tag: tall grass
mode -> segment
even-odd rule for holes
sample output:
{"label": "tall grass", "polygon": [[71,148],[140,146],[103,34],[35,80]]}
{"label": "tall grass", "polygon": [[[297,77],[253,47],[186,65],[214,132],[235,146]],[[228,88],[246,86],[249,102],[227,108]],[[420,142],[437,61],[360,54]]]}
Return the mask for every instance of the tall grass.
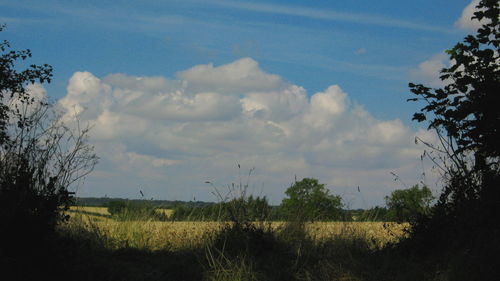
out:
{"label": "tall grass", "polygon": [[[165,279],[166,280],[362,280],[384,280],[382,272],[392,272],[393,267],[384,265],[386,256],[378,254],[385,246],[398,241],[404,234],[405,224],[388,224],[369,222],[307,222],[300,216],[279,222],[270,222],[270,208],[255,208],[268,203],[264,200],[247,195],[248,183],[244,183],[240,174],[239,183],[227,185],[225,193],[222,188],[214,188],[220,202],[212,206],[208,213],[213,221],[159,221],[150,208],[128,207],[124,205],[107,214],[92,217],[90,213],[81,215],[73,214],[66,231],[81,236],[96,247],[120,254],[111,258],[114,267],[117,259],[121,264],[133,254],[144,257],[159,256],[170,264],[153,268],[166,276],[172,274],[180,279]],[[182,217],[193,218],[197,216],[193,210],[185,209]],[[181,261],[192,263],[175,269],[172,265]],[[149,280],[145,277],[128,279],[121,275],[115,279],[134,280]],[[190,272],[189,277],[185,277],[186,271]],[[164,272],[168,268],[171,273]]]}
{"label": "tall grass", "polygon": [[[73,211],[68,224],[61,225],[60,230],[79,241],[81,246],[86,248],[84,254],[95,255],[90,260],[104,271],[110,270],[116,279],[129,280],[163,280],[139,277],[131,273],[136,279],[127,278],[112,268],[119,268],[127,273],[129,269],[120,268],[124,263],[133,266],[144,267],[177,277],[168,280],[385,280],[380,278],[384,272],[392,272],[390,276],[396,276],[395,268],[387,264],[395,262],[378,252],[387,245],[396,242],[403,234],[404,225],[392,223],[362,222],[319,222],[311,223],[302,221],[237,223],[231,222],[182,222],[145,220],[117,220],[107,216],[95,216],[88,213],[91,209],[81,208],[83,212]],[[179,264],[181,262],[190,264],[191,270]],[[103,213],[102,209],[92,209],[93,213]],[[139,265],[133,265],[130,260],[134,260]],[[187,274],[191,277],[179,278]],[[161,259],[165,264],[158,264]],[[153,264],[151,269],[149,263]]]}

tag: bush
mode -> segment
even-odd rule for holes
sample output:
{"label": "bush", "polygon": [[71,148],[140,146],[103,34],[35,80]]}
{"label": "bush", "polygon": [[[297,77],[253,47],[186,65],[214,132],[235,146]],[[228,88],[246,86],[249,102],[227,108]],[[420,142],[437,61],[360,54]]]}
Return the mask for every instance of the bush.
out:
{"label": "bush", "polygon": [[64,239],[58,236],[56,225],[69,217],[63,212],[68,209],[74,196],[70,188],[91,171],[96,163],[97,158],[87,140],[88,130],[77,125],[73,129],[63,122],[62,115],[44,95],[34,94],[35,83],[51,82],[52,68],[47,65],[33,65],[22,71],[17,70],[16,64],[32,57],[29,50],[17,51],[11,50],[8,42],[3,40],[0,44],[0,218],[2,225],[0,229],[0,262],[4,276],[10,276],[16,280],[65,280],[70,276],[68,266],[73,250]]}
{"label": "bush", "polygon": [[258,227],[251,224],[227,224],[212,240],[206,248],[206,261],[209,267],[207,271],[208,280],[294,280],[294,256],[292,248],[284,242],[279,240],[271,228]]}
{"label": "bush", "polygon": [[10,45],[5,41],[0,44],[0,61],[0,220],[5,227],[0,228],[0,234],[3,238],[0,247],[0,252],[15,254],[9,250],[17,251],[18,243],[11,243],[22,239],[27,249],[36,249],[45,243],[45,239],[52,235],[58,222],[66,218],[62,211],[67,209],[73,198],[69,188],[92,170],[97,160],[92,148],[87,141],[88,129],[72,129],[63,123],[61,115],[44,96],[33,96],[30,90],[35,83],[51,82],[52,68],[47,65],[39,66],[33,65],[22,71],[17,71],[15,65],[18,60],[24,61],[31,56],[30,50],[16,51],[9,51]]}
{"label": "bush", "polygon": [[124,201],[110,201],[107,205],[108,211],[112,216],[115,215],[115,216],[120,213],[124,212],[127,207],[127,203]]}
{"label": "bush", "polygon": [[148,202],[119,201],[110,201],[108,204],[108,211],[112,216],[114,218],[118,220],[155,220],[166,221],[168,218],[164,213],[158,212],[158,209]]}
{"label": "bush", "polygon": [[369,208],[371,209],[361,211],[360,215],[355,219],[358,221],[382,221],[382,222],[386,221],[390,221],[394,219],[394,218],[389,215],[389,212],[387,208],[383,207],[375,206],[377,207]]}
{"label": "bush", "polygon": [[181,204],[174,206],[173,212],[170,218],[174,220],[225,221],[241,222],[241,223],[267,220],[271,217],[272,207],[269,205],[266,197],[256,197],[251,196],[244,198],[237,198],[227,202],[222,202],[199,207],[201,206],[189,206],[185,204]]}
{"label": "bush", "polygon": [[417,96],[412,101],[423,100],[426,104],[419,112],[415,113],[413,119],[420,122],[429,121],[429,129],[434,130],[439,140],[438,144],[423,143],[427,145],[431,152],[427,154],[440,170],[443,182],[443,190],[436,204],[428,215],[420,218],[412,226],[412,236],[408,243],[421,254],[439,256],[443,259],[439,262],[446,265],[450,280],[490,280],[491,276],[499,276],[499,264],[497,256],[500,249],[500,228],[498,222],[500,218],[500,128],[500,96],[498,92],[500,85],[500,3],[495,0],[480,0],[473,17],[483,24],[474,35],[469,35],[447,52],[451,63],[450,67],[442,69],[439,77],[445,84],[443,88],[432,89],[423,85],[410,83],[411,92]]}

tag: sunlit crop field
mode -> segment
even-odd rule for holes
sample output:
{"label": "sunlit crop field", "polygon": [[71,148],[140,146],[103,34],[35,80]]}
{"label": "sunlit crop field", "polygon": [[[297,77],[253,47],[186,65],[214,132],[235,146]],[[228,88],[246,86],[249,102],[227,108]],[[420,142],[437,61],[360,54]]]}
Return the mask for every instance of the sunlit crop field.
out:
{"label": "sunlit crop field", "polygon": [[88,213],[93,214],[91,213],[105,215],[110,215],[107,208],[105,207],[87,207],[75,206],[71,206],[70,209],[71,211],[75,211]]}
{"label": "sunlit crop field", "polygon": [[[227,223],[222,222],[213,222],[169,221],[164,222],[158,221],[117,221],[111,218],[105,207],[71,207],[69,223],[62,227],[83,227],[97,234],[108,248],[132,247],[151,250],[175,250],[185,248],[197,247],[201,245]],[[374,247],[380,247],[388,243],[398,241],[404,234],[404,229],[409,226],[405,224],[375,222],[317,222],[306,224],[306,231],[312,238],[318,241],[334,238],[356,238],[365,239]],[[284,222],[261,223],[263,227],[269,227],[278,231],[284,226]],[[170,215],[171,210],[162,210]]]}
{"label": "sunlit crop field", "polygon": [[[92,214],[96,214],[108,216],[110,215],[107,208],[105,207],[90,207],[84,206],[86,207],[78,206],[71,206],[70,209],[72,211],[86,213],[91,215]],[[169,209],[163,209],[159,208],[161,209],[156,209],[157,212],[165,214],[166,216],[170,216],[172,214],[173,210]]]}

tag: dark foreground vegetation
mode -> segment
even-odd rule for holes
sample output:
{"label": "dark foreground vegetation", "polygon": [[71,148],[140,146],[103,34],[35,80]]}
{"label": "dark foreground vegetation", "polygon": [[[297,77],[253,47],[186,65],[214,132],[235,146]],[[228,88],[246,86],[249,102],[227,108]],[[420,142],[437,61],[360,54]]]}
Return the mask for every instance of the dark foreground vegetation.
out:
{"label": "dark foreground vegetation", "polygon": [[[498,280],[500,264],[500,172],[500,114],[499,17],[499,3],[495,0],[482,0],[474,17],[487,20],[476,34],[468,37],[448,51],[453,64],[440,72],[447,85],[441,89],[433,89],[420,85],[410,84],[411,91],[417,96],[412,100],[425,102],[424,108],[413,116],[416,121],[429,121],[429,128],[438,134],[439,144],[428,144],[428,155],[442,171],[444,188],[435,205],[416,216],[410,215],[412,227],[408,237],[399,243],[381,248],[370,247],[367,242],[354,236],[341,239],[332,238],[319,242],[308,236],[304,229],[305,218],[298,211],[282,228],[275,230],[250,223],[255,217],[249,217],[247,196],[239,197],[240,203],[232,205],[231,223],[201,246],[172,251],[151,251],[128,247],[113,250],[106,248],[98,232],[82,228],[56,228],[66,222],[65,211],[73,198],[67,187],[92,170],[96,158],[86,140],[86,130],[72,131],[62,123],[48,101],[34,99],[26,89],[29,84],[49,82],[52,75],[50,65],[32,66],[22,72],[16,69],[15,62],[31,57],[30,51],[10,51],[8,42],[0,43],[0,179],[0,217],[1,225],[0,261],[2,280]],[[292,187],[286,204],[291,214],[298,210],[314,211],[306,201],[294,200]],[[335,197],[326,196],[325,207],[335,203]]]}

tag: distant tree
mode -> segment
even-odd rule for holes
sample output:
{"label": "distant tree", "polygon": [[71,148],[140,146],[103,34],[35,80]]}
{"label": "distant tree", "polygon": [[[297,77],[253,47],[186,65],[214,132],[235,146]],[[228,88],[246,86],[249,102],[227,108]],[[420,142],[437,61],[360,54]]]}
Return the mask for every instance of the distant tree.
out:
{"label": "distant tree", "polygon": [[108,202],[107,207],[108,211],[112,216],[124,212],[127,207],[127,203],[126,202],[121,200],[116,200],[118,201],[113,200],[113,201]]}
{"label": "distant tree", "polygon": [[384,221],[393,220],[393,218],[389,215],[389,211],[386,207],[375,206],[375,207],[365,210],[361,210],[357,212],[358,214],[355,220],[358,221]]}
{"label": "distant tree", "polygon": [[137,201],[129,200],[125,201],[119,200],[113,200],[108,203],[108,211],[115,219],[123,221],[134,220],[158,220],[162,221],[167,220],[167,216],[163,213],[158,210],[159,208],[147,201]]}
{"label": "distant tree", "polygon": [[425,186],[420,187],[416,185],[408,189],[394,190],[391,195],[385,197],[387,208],[388,206],[388,213],[386,214],[386,218],[402,222],[414,221],[418,216],[426,214],[430,211],[431,203],[434,198],[430,189]]}
{"label": "distant tree", "polygon": [[312,221],[317,220],[333,220],[340,219],[342,215],[342,206],[341,197],[336,195],[330,195],[324,184],[319,183],[317,179],[309,178],[304,178],[303,180],[296,182],[286,190],[285,195],[286,193],[287,198],[283,199],[280,208],[282,215],[283,216],[290,220],[308,220]]}

